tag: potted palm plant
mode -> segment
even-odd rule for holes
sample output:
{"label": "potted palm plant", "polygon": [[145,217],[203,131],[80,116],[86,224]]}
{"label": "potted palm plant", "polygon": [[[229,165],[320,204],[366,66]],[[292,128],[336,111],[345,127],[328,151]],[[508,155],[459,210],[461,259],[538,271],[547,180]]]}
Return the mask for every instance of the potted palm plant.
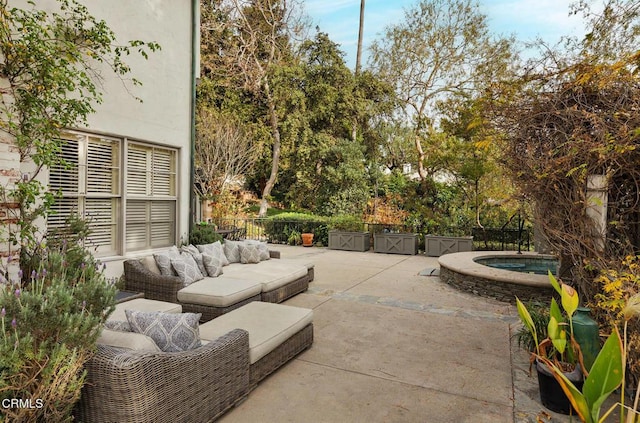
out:
{"label": "potted palm plant", "polygon": [[541,401],[543,405],[552,411],[565,414],[576,414],[569,399],[555,376],[555,370],[559,371],[579,389],[582,388],[586,374],[581,348],[574,335],[573,320],[574,315],[579,305],[579,296],[573,288],[563,283],[559,283],[553,274],[549,273],[549,281],[560,297],[562,309],[553,297],[548,312],[547,336],[541,341],[538,336],[538,330],[531,314],[520,300],[516,298],[518,312],[526,330],[530,332],[533,338],[535,347],[531,357],[531,363],[536,365]]}

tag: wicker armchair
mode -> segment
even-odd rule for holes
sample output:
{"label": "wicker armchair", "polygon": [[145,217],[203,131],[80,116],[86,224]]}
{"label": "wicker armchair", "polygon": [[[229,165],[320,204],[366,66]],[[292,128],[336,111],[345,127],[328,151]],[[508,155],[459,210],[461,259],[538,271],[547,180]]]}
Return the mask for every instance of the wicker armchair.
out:
{"label": "wicker armchair", "polygon": [[137,292],[144,292],[145,298],[153,300],[164,301],[178,304],[177,293],[184,285],[178,276],[165,276],[159,275],[148,270],[140,260],[136,259],[124,260],[125,287],[128,291]]}
{"label": "wicker armchair", "polygon": [[210,343],[191,351],[175,353],[156,353],[126,350],[99,345],[96,355],[86,364],[87,378],[80,400],[74,412],[77,421],[97,423],[104,422],[168,422],[206,422],[213,421],[247,395],[250,387],[250,369],[248,332],[236,329]]}

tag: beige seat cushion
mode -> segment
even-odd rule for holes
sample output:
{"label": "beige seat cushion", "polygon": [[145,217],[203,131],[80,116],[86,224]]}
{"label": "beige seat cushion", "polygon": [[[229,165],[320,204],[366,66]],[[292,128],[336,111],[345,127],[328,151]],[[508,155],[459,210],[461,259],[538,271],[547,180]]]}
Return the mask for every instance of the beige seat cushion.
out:
{"label": "beige seat cushion", "polygon": [[154,311],[158,311],[170,313],[181,313],[182,309],[181,305],[173,303],[148,299],[142,298],[137,298],[132,300],[123,302],[116,305],[115,311],[109,316],[107,320],[114,321],[127,321],[125,310],[127,309],[147,312]]}
{"label": "beige seat cushion", "polygon": [[261,262],[257,265],[237,264],[233,264],[225,267],[224,276],[231,278],[242,278],[256,281],[262,283],[262,291],[265,292],[279,288],[304,276],[308,273],[308,269],[304,265],[292,263],[276,263],[281,260],[271,260]]}
{"label": "beige seat cushion", "polygon": [[250,277],[240,279],[230,278],[223,274],[217,277],[207,277],[188,286],[178,291],[177,296],[178,300],[183,303],[205,305],[219,307],[226,307],[244,300],[261,293],[262,289],[261,283]]}
{"label": "beige seat cushion", "polygon": [[280,304],[260,302],[252,302],[201,325],[200,326],[200,336],[203,341],[212,341],[234,329],[239,328],[249,332],[250,363],[254,363],[272,351],[293,335],[312,322],[313,318],[313,310]]}
{"label": "beige seat cushion", "polygon": [[97,341],[98,344],[133,350],[159,352],[161,351],[155,342],[150,337],[140,333],[116,331],[104,328],[101,333]]}

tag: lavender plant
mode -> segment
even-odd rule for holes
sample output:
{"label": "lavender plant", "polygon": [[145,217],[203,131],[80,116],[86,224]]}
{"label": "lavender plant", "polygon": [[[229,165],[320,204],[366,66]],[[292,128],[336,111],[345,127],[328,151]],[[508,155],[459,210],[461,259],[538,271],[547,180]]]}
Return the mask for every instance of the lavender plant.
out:
{"label": "lavender plant", "polygon": [[80,242],[62,242],[57,246],[46,248],[42,246],[42,255],[37,270],[33,270],[24,284],[24,275],[19,275],[21,280],[3,280],[0,286],[0,401],[11,404],[10,400],[22,400],[21,406],[2,409],[8,419],[18,421],[71,421],[71,409],[79,397],[85,374],[82,367],[93,353],[100,326],[113,309],[115,288],[104,278],[102,266]]}

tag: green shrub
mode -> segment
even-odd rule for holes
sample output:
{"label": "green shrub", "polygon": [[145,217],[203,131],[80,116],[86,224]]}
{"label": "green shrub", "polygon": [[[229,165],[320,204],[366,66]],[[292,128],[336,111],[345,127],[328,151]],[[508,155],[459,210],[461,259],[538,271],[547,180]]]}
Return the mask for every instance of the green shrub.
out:
{"label": "green shrub", "polygon": [[222,236],[216,232],[216,226],[211,224],[201,223],[193,226],[192,230],[189,237],[189,243],[193,245],[198,245],[209,244],[218,241],[222,241]]}
{"label": "green shrub", "polygon": [[291,234],[313,233],[315,242],[324,245],[328,245],[327,224],[327,218],[311,214],[297,213],[283,213],[269,217],[264,220],[264,233],[267,237],[269,241],[277,243],[290,243]]}
{"label": "green shrub", "polygon": [[52,237],[55,241],[47,246],[41,245],[33,249],[39,254],[31,254],[30,267],[35,265],[35,257],[39,258],[36,268],[28,276],[21,270],[18,280],[0,282],[0,401],[7,399],[31,400],[35,408],[3,408],[7,421],[37,422],[42,421],[70,421],[73,405],[78,400],[85,377],[83,366],[93,353],[101,325],[113,310],[115,287],[107,282],[102,272],[103,268],[73,235],[69,233],[67,237]]}
{"label": "green shrub", "polygon": [[351,215],[346,215],[337,215],[331,218],[329,222],[329,228],[333,230],[345,231],[350,232],[356,232],[363,231],[363,223],[361,218]]}

